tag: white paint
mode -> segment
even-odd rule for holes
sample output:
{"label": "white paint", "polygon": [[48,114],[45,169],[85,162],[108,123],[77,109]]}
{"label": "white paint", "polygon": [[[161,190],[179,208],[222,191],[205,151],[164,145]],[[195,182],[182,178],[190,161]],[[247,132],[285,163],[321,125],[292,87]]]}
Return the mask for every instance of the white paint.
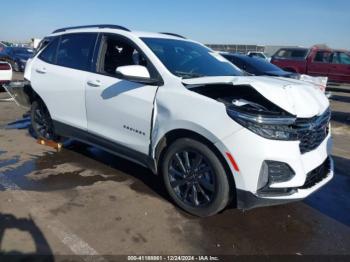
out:
{"label": "white paint", "polygon": [[33,59],[30,63],[32,68],[31,77],[31,84],[35,90],[45,102],[52,118],[72,126],[85,130],[87,129],[87,123],[85,105],[85,84],[89,73],[80,70],[72,69],[52,64],[47,63],[38,58]]}
{"label": "white paint", "polygon": [[237,85],[250,85],[266,98],[283,109],[296,116],[302,118],[307,118],[322,114],[329,106],[329,102],[323,93],[319,88],[315,89],[313,84],[300,80],[259,76],[252,76],[248,77],[242,76],[235,77],[229,76],[223,77],[207,77],[188,79],[181,81],[190,88],[200,85],[228,84]]}
{"label": "white paint", "polygon": [[89,81],[98,81],[101,86],[94,86],[86,85],[85,98],[86,108],[86,112],[88,123],[87,127],[89,132],[106,138],[117,143],[137,151],[147,154],[149,150],[150,134],[150,129],[152,117],[153,103],[157,90],[157,86],[146,85],[123,80],[110,76],[93,73],[89,74]]}
{"label": "white paint", "polygon": [[117,73],[120,73],[124,75],[124,76],[135,77],[146,78],[150,78],[150,75],[148,70],[145,66],[137,65],[130,65],[126,66],[119,66],[116,70]]}
{"label": "white paint", "polygon": [[[310,118],[323,113],[329,106],[329,101],[322,92],[311,83],[294,79],[257,76],[212,76],[184,79],[172,74],[150,48],[143,42],[142,37],[165,38],[196,43],[190,40],[162,34],[133,32],[109,28],[80,28],[52,34],[54,36],[70,33],[86,32],[93,33],[107,33],[121,35],[134,43],[150,61],[162,78],[164,85],[159,87],[122,80],[116,77],[51,65],[40,60],[37,55],[29,64],[31,72],[28,76],[33,88],[43,99],[48,108],[53,119],[89,132],[144,154],[154,157],[156,146],[167,133],[179,129],[189,130],[204,137],[216,146],[231,167],[236,187],[256,194],[258,178],[263,161],[270,160],[288,163],[296,173],[295,177],[289,181],[288,187],[299,187],[304,183],[308,172],[321,164],[330,153],[331,143],[330,135],[313,151],[301,155],[298,141],[280,141],[263,138],[238,124],[228,115],[224,103],[191,91],[192,87],[205,85],[209,88],[215,88],[215,84],[224,84],[234,89],[238,85],[249,85],[269,101],[298,118]],[[227,158],[226,153],[231,153],[239,167],[239,174],[235,171]],[[299,198],[318,189],[314,187],[307,191],[296,193],[287,198]],[[129,68],[124,73],[142,75],[138,67]],[[209,53],[220,61],[228,61],[215,53]]]}
{"label": "white paint", "polygon": [[6,64],[10,66],[10,69],[6,70],[0,70],[0,82],[3,81],[11,81],[12,79],[12,68],[10,64],[6,62],[2,61],[0,61],[0,64]]}

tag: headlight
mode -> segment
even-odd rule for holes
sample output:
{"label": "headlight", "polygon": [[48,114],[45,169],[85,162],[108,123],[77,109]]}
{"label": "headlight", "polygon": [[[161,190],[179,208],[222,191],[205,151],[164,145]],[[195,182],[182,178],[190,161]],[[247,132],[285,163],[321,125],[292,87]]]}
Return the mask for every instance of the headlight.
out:
{"label": "headlight", "polygon": [[24,64],[26,64],[27,60],[23,59],[20,59],[20,62]]}
{"label": "headlight", "polygon": [[234,120],[241,125],[247,128],[251,131],[263,137],[268,139],[281,140],[298,140],[297,133],[293,130],[292,126],[295,122],[296,118],[287,116],[269,115],[257,114],[257,115],[244,112],[234,109],[228,107],[227,110],[228,115]]}

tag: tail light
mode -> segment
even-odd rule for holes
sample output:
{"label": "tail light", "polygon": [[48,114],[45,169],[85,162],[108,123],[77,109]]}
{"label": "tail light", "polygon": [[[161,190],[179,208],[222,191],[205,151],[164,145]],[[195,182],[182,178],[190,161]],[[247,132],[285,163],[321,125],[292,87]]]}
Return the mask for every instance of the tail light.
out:
{"label": "tail light", "polygon": [[11,70],[11,68],[9,64],[5,63],[0,63],[0,70]]}

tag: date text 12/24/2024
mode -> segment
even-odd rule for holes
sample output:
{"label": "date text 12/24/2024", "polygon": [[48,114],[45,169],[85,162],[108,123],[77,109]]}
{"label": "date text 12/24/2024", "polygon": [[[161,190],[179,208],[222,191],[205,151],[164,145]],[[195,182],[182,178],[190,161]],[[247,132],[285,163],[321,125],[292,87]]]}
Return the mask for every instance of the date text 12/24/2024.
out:
{"label": "date text 12/24/2024", "polygon": [[184,261],[188,262],[197,261],[220,261],[219,257],[213,256],[200,255],[198,256],[175,256],[177,255],[163,256],[150,255],[148,256],[128,256],[128,261]]}

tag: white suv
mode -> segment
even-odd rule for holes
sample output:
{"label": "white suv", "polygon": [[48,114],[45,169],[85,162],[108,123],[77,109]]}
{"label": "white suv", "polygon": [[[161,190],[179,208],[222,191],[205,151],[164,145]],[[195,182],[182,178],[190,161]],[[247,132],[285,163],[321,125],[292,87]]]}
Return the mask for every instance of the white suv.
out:
{"label": "white suv", "polygon": [[98,147],[150,168],[156,174],[161,174],[169,194],[176,204],[190,213],[201,216],[209,216],[221,211],[232,201],[238,208],[247,209],[259,206],[278,204],[303,199],[330,181],[333,175],[333,165],[330,155],[331,146],[329,101],[317,87],[297,80],[268,77],[244,76],[241,71],[221,56],[203,45],[175,34],[136,32],[114,25],[94,25],[59,29],[44,39],[38,52],[27,64],[25,77],[28,82],[24,89],[31,103],[32,125],[39,138],[54,139],[61,137],[70,137]]}

